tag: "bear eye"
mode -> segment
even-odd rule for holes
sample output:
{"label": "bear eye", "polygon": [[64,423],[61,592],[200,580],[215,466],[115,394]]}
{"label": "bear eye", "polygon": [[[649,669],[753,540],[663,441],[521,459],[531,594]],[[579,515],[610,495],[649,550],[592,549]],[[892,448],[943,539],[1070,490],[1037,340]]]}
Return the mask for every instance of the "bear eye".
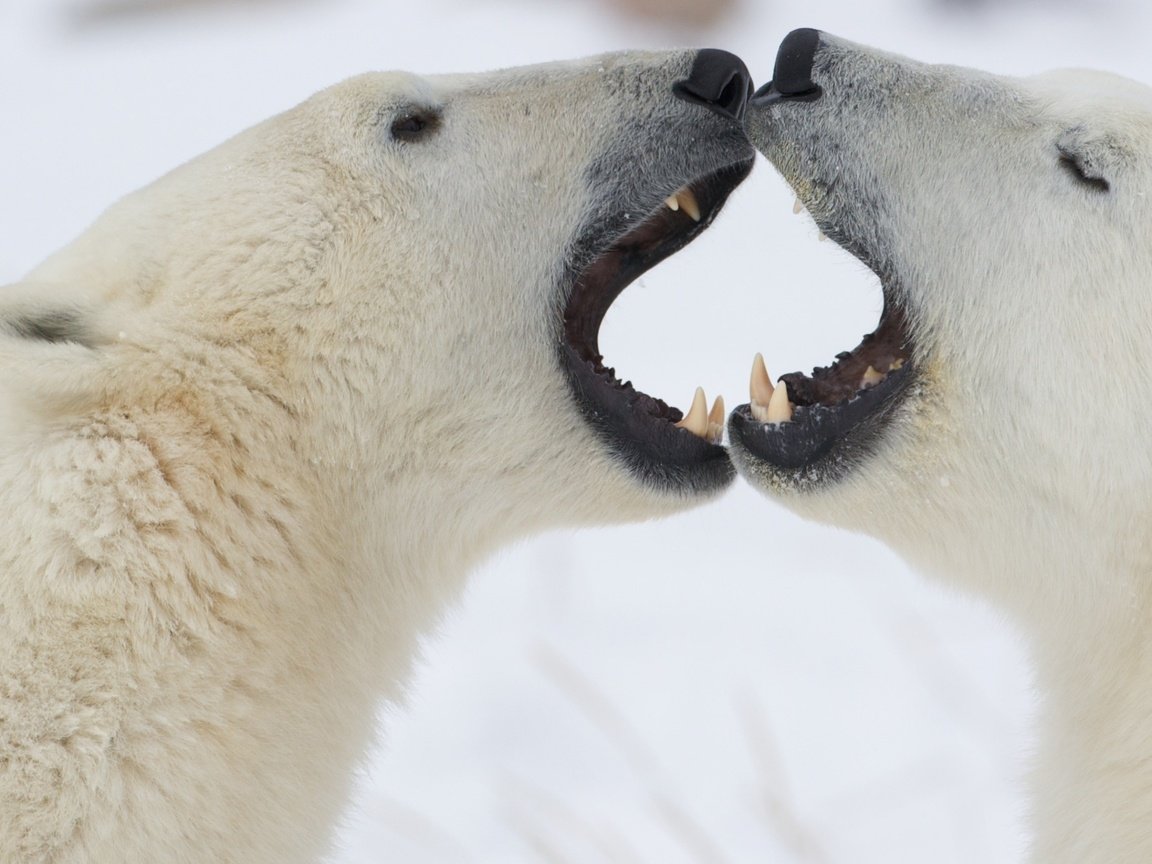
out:
{"label": "bear eye", "polygon": [[1091,163],[1082,156],[1063,147],[1058,147],[1058,163],[1063,170],[1075,179],[1082,185],[1089,187],[1095,191],[1106,193],[1110,191],[1110,183]]}
{"label": "bear eye", "polygon": [[413,143],[425,140],[430,137],[439,129],[441,121],[439,112],[432,109],[412,109],[404,112],[394,119],[390,127],[390,133],[393,139],[404,142]]}

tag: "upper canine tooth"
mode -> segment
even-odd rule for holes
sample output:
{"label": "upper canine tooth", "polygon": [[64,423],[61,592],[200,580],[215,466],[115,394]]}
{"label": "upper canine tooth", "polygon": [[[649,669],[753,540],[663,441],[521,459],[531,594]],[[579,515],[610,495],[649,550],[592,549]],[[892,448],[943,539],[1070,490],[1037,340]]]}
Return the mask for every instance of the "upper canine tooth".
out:
{"label": "upper canine tooth", "polygon": [[680,208],[680,203],[677,194],[674,194],[667,197],[664,202],[668,208],[674,211],[678,211]]}
{"label": "upper canine tooth", "polygon": [[717,396],[712,408],[708,416],[708,424],[707,437],[709,441],[715,444],[721,443],[723,436],[724,426],[724,422],[726,414],[724,401],[722,396]]}
{"label": "upper canine tooth", "polygon": [[818,241],[822,242],[826,240],[828,238],[827,237],[822,230],[818,232]]}
{"label": "upper canine tooth", "polygon": [[774,387],[761,354],[757,353],[754,358],[750,382],[750,410],[755,419],[761,422],[770,422],[768,407],[773,397]]}
{"label": "upper canine tooth", "polygon": [[885,375],[874,368],[873,366],[869,365],[862,377],[861,384],[861,389],[875,385],[884,380]]}
{"label": "upper canine tooth", "polygon": [[708,412],[706,396],[702,388],[697,387],[690,410],[684,418],[675,425],[686,430],[699,437],[706,437],[708,429]]}
{"label": "upper canine tooth", "polygon": [[804,206],[798,196],[795,199],[792,211],[794,215],[798,215],[804,210]]}
{"label": "upper canine tooth", "polygon": [[787,386],[785,382],[780,382],[779,386],[775,388],[767,408],[766,417],[766,422],[777,423],[782,423],[790,421],[793,415],[793,407],[788,398]]}
{"label": "upper canine tooth", "polygon": [[695,221],[700,221],[701,217],[701,211],[697,200],[693,192],[687,186],[678,193],[680,208]]}

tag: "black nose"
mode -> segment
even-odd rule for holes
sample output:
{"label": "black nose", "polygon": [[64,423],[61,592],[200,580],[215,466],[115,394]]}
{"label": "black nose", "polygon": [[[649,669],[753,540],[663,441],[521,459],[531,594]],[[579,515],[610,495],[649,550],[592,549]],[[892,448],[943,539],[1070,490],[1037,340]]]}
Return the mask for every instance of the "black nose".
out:
{"label": "black nose", "polygon": [[719,49],[701,49],[697,55],[688,78],[676,83],[673,88],[674,93],[680,98],[703,105],[720,114],[742,123],[752,89],[752,79],[744,62],[734,54]]}
{"label": "black nose", "polygon": [[779,47],[774,67],[773,80],[756,92],[753,98],[757,104],[785,100],[810,101],[818,98],[822,91],[811,79],[815,56],[820,45],[821,31],[809,28],[794,30],[786,36]]}

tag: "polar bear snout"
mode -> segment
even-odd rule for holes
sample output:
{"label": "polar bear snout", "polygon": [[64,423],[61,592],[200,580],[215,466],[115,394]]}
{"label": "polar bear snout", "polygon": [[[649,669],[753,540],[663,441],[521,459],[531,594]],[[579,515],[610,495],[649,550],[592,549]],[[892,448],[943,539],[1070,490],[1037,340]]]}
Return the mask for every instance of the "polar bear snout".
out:
{"label": "polar bear snout", "polygon": [[744,62],[734,54],[716,49],[702,49],[695,59],[689,77],[674,86],[674,93],[685,100],[703,105],[724,116],[742,123],[753,87],[752,78]]}
{"label": "polar bear snout", "polygon": [[751,76],[740,57],[714,48],[674,57],[679,67],[665,64],[666,85],[646,71],[642,90],[631,80],[617,91],[625,95],[620,127],[614,127],[605,154],[596,156],[588,190],[593,203],[574,236],[570,261],[557,287],[564,300],[556,347],[573,402],[613,467],[644,500],[677,505],[722,490],[735,474],[722,443],[725,415],[723,400],[708,401],[703,388],[698,388],[683,410],[636,387],[605,360],[599,346],[599,329],[612,303],[636,279],[692,242],[713,223],[729,196],[751,171],[754,152],[742,125],[753,86]]}
{"label": "polar bear snout", "polygon": [[868,135],[874,113],[895,100],[899,92],[885,82],[907,72],[817,30],[803,29],[790,32],[778,49],[772,81],[752,96],[747,124],[753,142],[791,183],[797,197],[794,213],[809,212],[823,234],[865,264],[880,281],[884,302],[878,326],[852,350],[840,352],[829,366],[782,376],[774,386],[761,359],[754,364],[750,403],[736,407],[730,418],[732,453],[738,465],[761,486],[776,490],[814,489],[837,483],[855,472],[888,442],[892,425],[909,397],[918,391],[919,354],[913,332],[916,316],[908,301],[909,280],[894,260],[890,218],[891,186],[877,182],[876,143]]}

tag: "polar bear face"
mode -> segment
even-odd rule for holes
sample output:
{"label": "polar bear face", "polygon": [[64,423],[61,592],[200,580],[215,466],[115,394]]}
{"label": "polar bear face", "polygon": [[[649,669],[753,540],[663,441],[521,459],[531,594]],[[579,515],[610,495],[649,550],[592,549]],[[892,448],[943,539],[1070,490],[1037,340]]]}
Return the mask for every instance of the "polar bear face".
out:
{"label": "polar bear face", "polygon": [[734,460],[749,481],[805,515],[880,537],[922,566],[975,579],[1020,609],[1050,589],[1045,572],[1099,566],[1102,542],[1114,551],[1117,535],[1131,538],[1117,567],[1142,554],[1152,467],[1142,442],[1152,420],[1152,377],[1142,372],[1152,351],[1152,197],[1152,90],[1112,76],[1079,71],[1012,80],[965,69],[922,65],[808,30],[792,33],[780,48],[774,83],[761,89],[750,105],[749,134],[792,186],[823,232],[866,264],[881,280],[885,304],[876,331],[826,369],[783,376],[790,404],[765,423],[771,385],[761,377],[759,405],[738,407],[730,421]]}
{"label": "polar bear face", "polygon": [[598,354],[597,331],[608,306],[629,282],[704,231],[751,165],[752,151],[739,120],[750,89],[746,73],[732,68],[732,112],[676,95],[676,85],[691,78],[701,52],[613,55],[476,76],[364,75],[322,92],[296,108],[261,124],[115,206],[91,231],[31,276],[34,299],[20,306],[25,324],[74,317],[68,336],[107,356],[107,365],[135,379],[128,353],[178,350],[185,334],[248,355],[299,425],[294,446],[302,464],[347,477],[341,487],[360,500],[421,501],[485,539],[559,523],[646,517],[688,505],[724,487],[734,474],[722,447],[675,425],[682,413],[617,381]]}

